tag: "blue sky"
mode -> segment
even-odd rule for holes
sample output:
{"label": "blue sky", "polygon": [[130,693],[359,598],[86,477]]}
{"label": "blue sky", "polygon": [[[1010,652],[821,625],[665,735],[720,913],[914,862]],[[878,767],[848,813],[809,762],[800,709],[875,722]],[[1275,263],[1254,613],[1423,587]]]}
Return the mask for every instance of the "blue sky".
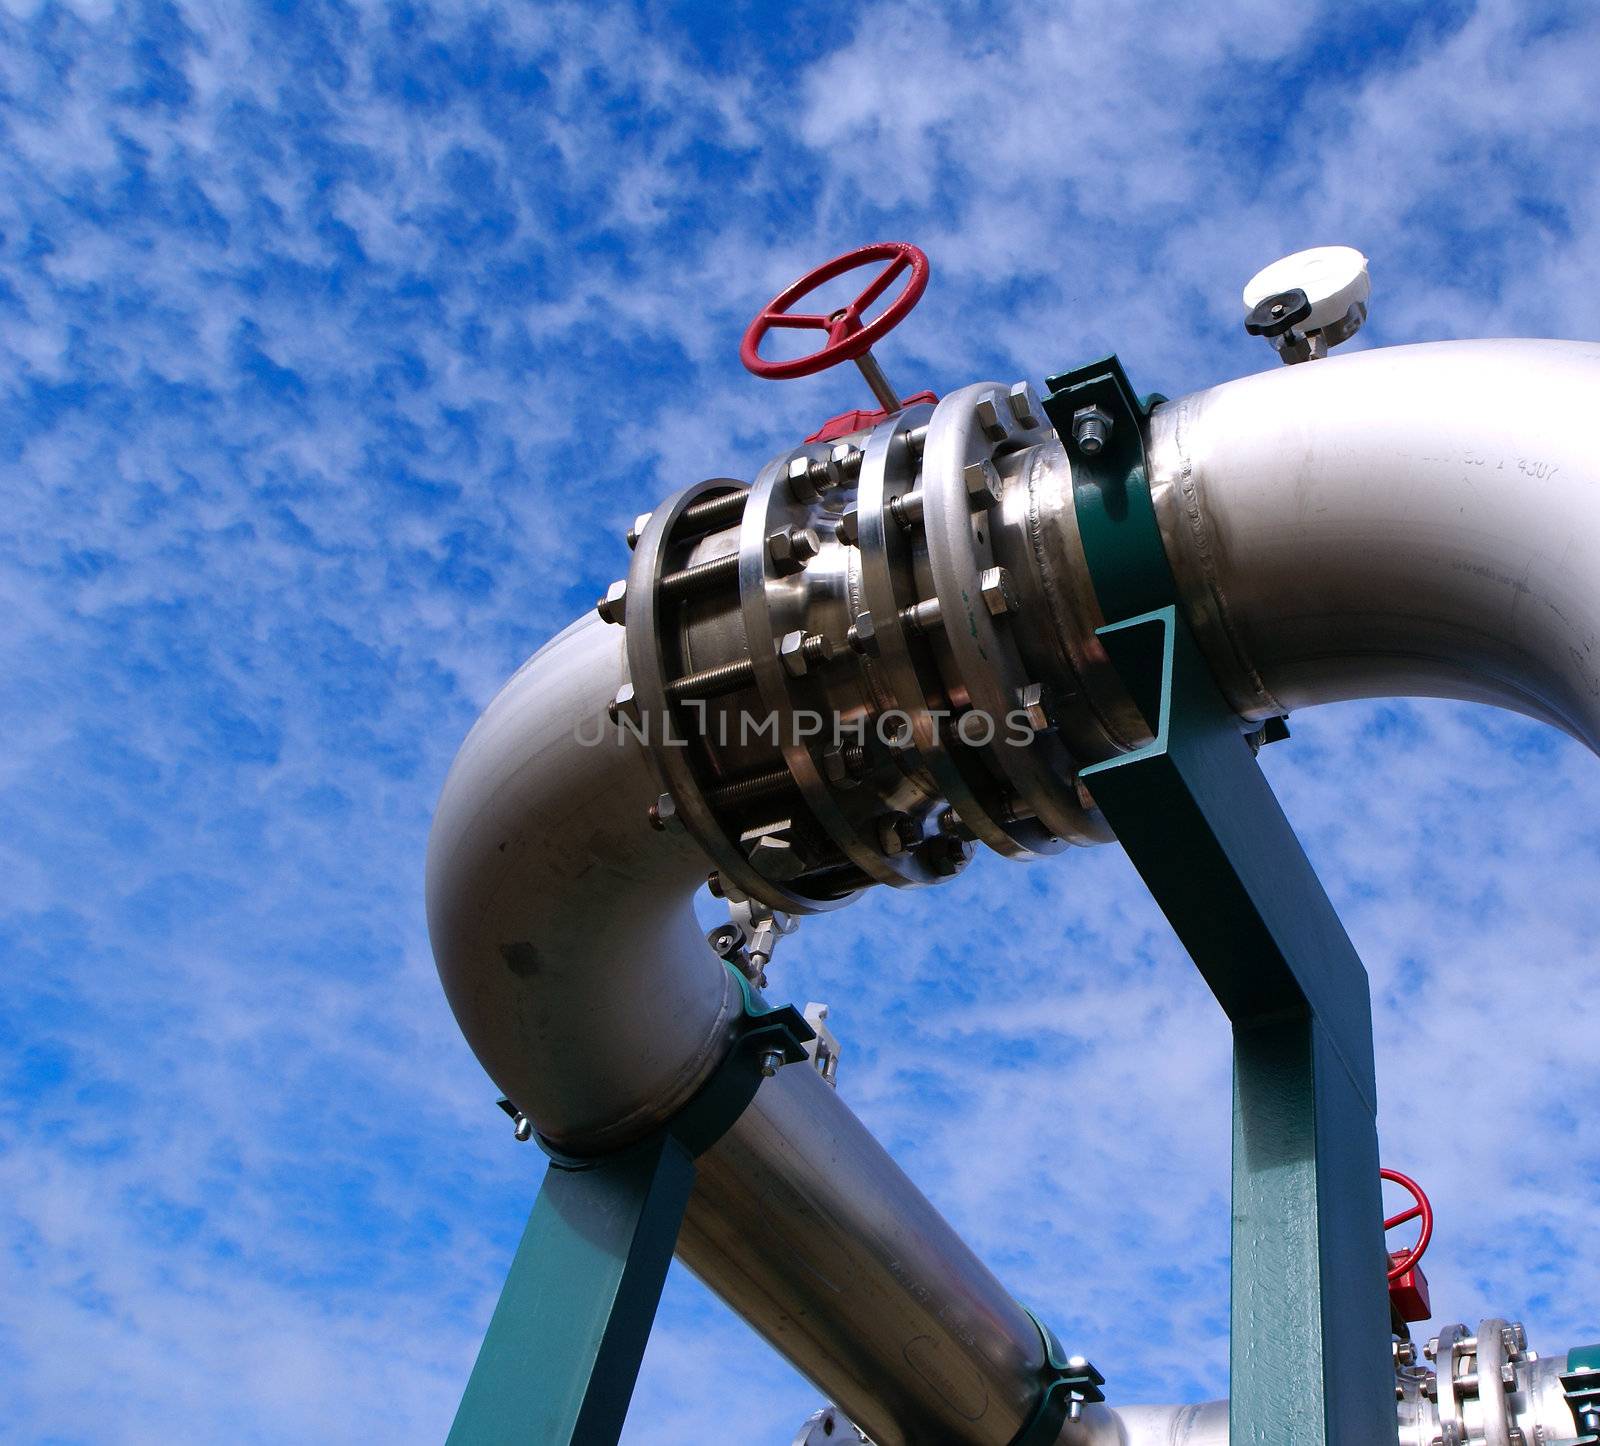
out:
{"label": "blue sky", "polygon": [[[1258,266],[1304,244],[1352,243],[1372,257],[1374,314],[1357,346],[1470,335],[1600,336],[1600,9],[1588,4],[836,5],[49,5],[0,3],[0,503],[0,1435],[65,1442],[438,1440],[448,1424],[543,1164],[515,1143],[436,986],[421,908],[429,812],[457,744],[502,679],[622,570],[626,522],[669,490],[706,475],[742,475],[864,394],[850,376],[763,384],[739,369],[738,334],[755,307],[807,266],[868,239],[913,239],[933,258],[927,299],[880,353],[903,388],[1042,376],[1117,349],[1139,386],[1173,394],[1277,363],[1240,329],[1239,287]],[[1107,848],[1027,868],[988,858],[942,890],[873,897],[803,927],[774,968],[774,995],[830,1002],[847,1098],[1007,1282],[1133,1401],[1203,1398],[1226,1390],[1227,1040],[1221,1017],[1118,852]],[[1521,1315],[1540,1349],[1600,1338],[1600,1131],[1594,1130],[1600,764],[1551,730],[1467,705],[1380,702],[1312,711],[1264,759],[1373,976],[1385,1159],[1429,1186],[1440,1216],[1429,1272],[1441,1311]],[[693,1281],[674,1271],[626,1439],[785,1443],[819,1397]]]}

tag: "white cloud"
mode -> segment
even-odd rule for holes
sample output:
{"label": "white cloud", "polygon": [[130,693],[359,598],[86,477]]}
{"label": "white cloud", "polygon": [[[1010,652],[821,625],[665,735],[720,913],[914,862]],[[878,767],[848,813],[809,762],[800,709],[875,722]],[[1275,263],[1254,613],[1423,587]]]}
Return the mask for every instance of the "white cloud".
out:
{"label": "white cloud", "polygon": [[[381,8],[287,25],[218,6],[182,11],[194,41],[154,43],[192,89],[185,105],[132,105],[145,74],[128,17],[22,9],[0,26],[5,103],[0,382],[12,420],[0,442],[10,537],[0,542],[6,959],[18,1033],[0,1032],[0,1325],[26,1430],[92,1440],[439,1438],[531,1199],[538,1163],[514,1147],[433,981],[420,914],[421,849],[434,790],[469,719],[516,662],[624,565],[621,528],[672,486],[759,463],[858,394],[849,377],[778,387],[745,378],[733,357],[746,315],[790,277],[838,249],[887,233],[928,247],[935,286],[882,355],[902,386],[1047,372],[1116,346],[1141,384],[1176,391],[1270,362],[1237,328],[1237,288],[1258,264],[1308,240],[1354,241],[1374,257],[1374,342],[1476,333],[1595,334],[1594,12],[1578,8],[1539,31],[1518,8],[1486,5],[1397,47],[1361,42],[1386,13],[1227,7],[863,8],[841,40],[712,76],[686,39],[592,7],[449,11],[404,28]],[[833,1004],[847,1097],[1010,1285],[1104,1367],[1124,1400],[1220,1392],[1226,1375],[1227,1039],[1220,1017],[1121,856],[1105,849],[1025,870],[992,859],[936,893],[876,896],[807,926],[778,956],[777,987]],[[1523,722],[1450,705],[1349,705],[1296,719],[1296,741],[1263,755],[1373,974],[1387,1160],[1423,1178],[1441,1209],[1431,1272],[1441,1310],[1524,1313],[1542,1349],[1594,1336],[1593,1198],[1600,1167],[1581,1104],[1597,1084],[1584,1004],[1600,978],[1591,924],[1600,780],[1592,758]],[[787,1440],[814,1395],[692,1282],[675,1279],[647,1360],[629,1440]],[[453,233],[503,205],[508,235],[452,250]]]}

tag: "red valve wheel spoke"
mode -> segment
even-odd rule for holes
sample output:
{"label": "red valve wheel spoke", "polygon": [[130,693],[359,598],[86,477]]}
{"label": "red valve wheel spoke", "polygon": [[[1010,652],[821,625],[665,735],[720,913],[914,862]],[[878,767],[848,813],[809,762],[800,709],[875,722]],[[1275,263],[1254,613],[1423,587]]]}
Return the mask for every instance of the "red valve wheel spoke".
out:
{"label": "red valve wheel spoke", "polygon": [[1381,1179],[1398,1184],[1412,1195],[1415,1203],[1384,1221],[1385,1232],[1414,1219],[1420,1218],[1422,1223],[1418,1239],[1413,1246],[1390,1257],[1388,1276],[1390,1282],[1396,1281],[1414,1269],[1427,1249],[1432,1237],[1434,1220],[1432,1207],[1426,1195],[1414,1181],[1402,1173],[1385,1168],[1380,1171]]}
{"label": "red valve wheel spoke", "polygon": [[1385,1232],[1420,1216],[1424,1213],[1420,1205],[1413,1206],[1399,1214],[1385,1220],[1384,1226]]}
{"label": "red valve wheel spoke", "polygon": [[767,312],[761,318],[768,327],[798,329],[812,328],[831,332],[832,324],[828,317],[816,314]]}
{"label": "red valve wheel spoke", "polygon": [[907,257],[901,256],[892,261],[868,287],[856,299],[847,310],[858,317],[877,301],[892,282],[910,263]]}
{"label": "red valve wheel spoke", "polygon": [[[755,316],[741,342],[741,361],[753,374],[773,380],[811,375],[845,361],[856,360],[866,355],[874,344],[903,320],[925,292],[930,271],[925,253],[909,243],[881,242],[859,248],[833,259],[796,280]],[[876,262],[888,263],[848,305],[826,315],[794,312],[788,309],[831,280]],[[828,340],[818,351],[793,360],[767,361],[758,354],[763,339],[772,329],[816,329],[826,331]],[[863,313],[878,302],[900,276],[909,272],[905,287],[880,315],[869,322],[862,322]]]}

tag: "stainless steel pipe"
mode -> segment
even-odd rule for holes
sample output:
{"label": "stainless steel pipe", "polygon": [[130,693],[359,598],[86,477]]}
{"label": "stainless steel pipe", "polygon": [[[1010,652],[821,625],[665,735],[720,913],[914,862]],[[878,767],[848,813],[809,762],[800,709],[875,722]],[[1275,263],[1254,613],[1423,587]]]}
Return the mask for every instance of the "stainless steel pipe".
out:
{"label": "stainless steel pipe", "polygon": [[1152,417],[1149,451],[1152,486],[1165,538],[1192,622],[1214,672],[1243,718],[1258,718],[1318,703],[1373,696],[1423,695],[1486,701],[1546,720],[1600,751],[1600,450],[1594,410],[1600,395],[1600,344],[1541,340],[1436,342],[1356,353],[1248,377],[1165,404]]}
{"label": "stainless steel pipe", "polygon": [[[1149,443],[1153,494],[1186,609],[1213,669],[1243,721],[1336,699],[1417,693],[1486,700],[1546,719],[1600,750],[1600,457],[1588,413],[1600,391],[1600,345],[1511,341],[1444,343],[1346,355],[1236,381],[1157,408]],[[675,1113],[722,1058],[737,1001],[690,908],[708,858],[689,835],[644,825],[662,785],[639,741],[608,725],[607,708],[628,679],[623,633],[590,616],[551,641],[512,679],[472,731],[445,784],[428,852],[428,918],[441,978],[461,1028],[491,1076],[546,1137],[573,1153],[603,1152],[638,1138]],[[765,1084],[745,1115],[703,1160],[679,1255],[882,1445],[1009,1442],[1036,1398],[1044,1362],[1034,1325],[829,1087],[798,1067]],[[1127,746],[1125,720],[1095,652],[1093,593],[1079,572],[1067,456],[1057,443],[1000,418],[996,473],[971,460],[990,393],[949,397],[927,431],[961,508],[974,485],[1022,604],[1008,620],[1027,665],[1077,677],[1094,716],[1059,720],[1050,749]],[[1082,1445],[1217,1440],[1218,1407],[1090,1411],[1061,1438]],[[881,512],[916,483],[917,456],[889,423],[861,449]],[[964,531],[947,527],[935,555],[906,554],[900,575],[936,590],[947,620],[971,604],[937,589]],[[859,584],[858,561],[825,539],[826,605],[846,621]],[[740,573],[747,620],[765,587],[760,556]],[[829,779],[798,750],[808,800],[826,799]],[[797,629],[810,605],[791,572],[780,584]],[[915,683],[950,663],[935,639]],[[744,541],[760,554],[765,534],[747,517]],[[767,658],[765,687],[788,687]],[[1013,606],[999,588],[990,611]]]}
{"label": "stainless steel pipe", "polygon": [[658,789],[638,740],[613,726],[606,711],[626,673],[621,634],[590,614],[550,641],[514,675],[472,728],[446,779],[429,839],[426,911],[441,981],[461,1029],[493,1080],[553,1144],[575,1153],[602,1153],[637,1140],[676,1112],[720,1063],[739,1002],[735,988],[709,949],[693,915],[692,897],[706,870],[697,848],[680,834],[654,834],[643,823]]}

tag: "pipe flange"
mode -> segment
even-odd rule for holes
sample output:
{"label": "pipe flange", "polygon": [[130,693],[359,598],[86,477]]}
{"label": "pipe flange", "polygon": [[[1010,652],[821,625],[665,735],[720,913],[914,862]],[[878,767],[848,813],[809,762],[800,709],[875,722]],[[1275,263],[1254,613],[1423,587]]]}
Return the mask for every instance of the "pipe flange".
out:
{"label": "pipe flange", "polygon": [[1433,1355],[1436,1365],[1436,1404],[1438,1409],[1440,1446],[1466,1446],[1468,1425],[1464,1411],[1461,1387],[1462,1358],[1473,1351],[1476,1343],[1464,1324],[1452,1323],[1442,1328],[1436,1338],[1428,1343],[1428,1352]]}
{"label": "pipe flange", "polygon": [[[703,848],[727,887],[789,913],[813,913],[845,901],[813,899],[761,874],[726,830],[705,794],[712,771],[705,741],[686,728],[666,693],[669,680],[687,673],[682,656],[667,656],[681,652],[682,634],[676,623],[679,600],[662,596],[662,579],[693,545],[698,534],[682,537],[678,524],[691,507],[734,490],[728,479],[716,479],[687,486],[653,511],[638,537],[629,571],[625,620],[630,681],[639,730],[675,816]],[[737,569],[724,582],[718,573],[717,586],[737,587]]]}
{"label": "pipe flange", "polygon": [[[833,537],[838,501],[805,482],[812,467],[828,464],[831,448],[816,443],[781,454],[759,472],[739,535],[741,613],[758,694],[776,735],[774,740],[809,821],[828,843],[840,847],[845,857],[813,865],[792,887],[820,889],[816,906],[832,907],[847,901],[858,888],[877,878],[845,844],[826,784],[821,756],[827,744],[826,690],[818,676],[832,671],[836,653],[845,653],[849,613],[844,575],[846,547]],[[774,541],[796,534],[816,539],[818,551],[798,567]],[[814,713],[822,729],[817,733],[801,725],[802,715]]]}
{"label": "pipe flange", "polygon": [[[1045,681],[1030,675],[1010,628],[984,601],[984,573],[996,565],[991,509],[997,508],[1004,484],[993,463],[996,455],[1045,440],[1038,427],[1039,408],[1032,408],[1033,426],[1026,427],[1005,403],[1005,388],[982,382],[946,396],[930,425],[923,461],[924,524],[929,560],[939,598],[946,611],[939,662],[946,675],[946,693],[971,716],[986,716],[989,726],[975,739],[958,717],[955,730],[960,742],[983,758],[1032,817],[1006,823],[1014,843],[1036,856],[1058,852],[1070,841],[1091,842],[1098,834],[1076,792],[1075,763],[1062,743],[1052,715],[1057,702]],[[1022,741],[1016,721],[1028,715],[1033,735]]]}
{"label": "pipe flange", "polygon": [[[1100,762],[1151,741],[1149,728],[1122,686],[1095,630],[1106,622],[1100,611],[1078,529],[1071,468],[1064,445],[1055,437],[1010,458],[1001,470],[1007,481],[994,537],[997,553],[1018,584],[1020,617],[1047,620],[1015,630],[1025,664],[1041,678],[1053,680],[1064,703],[1058,714],[1058,729],[1069,754],[1081,764]],[[1098,839],[1109,842],[1113,835],[1102,819]]]}
{"label": "pipe flange", "polygon": [[[886,445],[879,459],[870,452],[862,467],[858,503],[860,602],[873,627],[876,656],[872,672],[883,688],[883,713],[896,712],[903,718],[902,743],[896,750],[897,767],[930,794],[944,797],[964,827],[994,850],[1010,857],[1030,857],[1028,846],[1014,838],[1002,821],[1009,811],[1004,789],[970,749],[948,750],[934,710],[943,710],[942,684],[933,652],[934,641],[924,632],[913,640],[905,620],[923,599],[938,599],[922,533],[920,510],[908,503],[921,501],[915,468]],[[926,424],[930,439],[946,401],[939,404]]]}
{"label": "pipe flange", "polygon": [[[876,660],[865,654],[857,659],[847,640],[863,613],[857,548],[838,539],[838,525],[853,509],[859,523],[859,489],[842,485],[810,496],[789,481],[806,464],[832,460],[825,445],[796,449],[763,471],[755,487],[745,525],[746,537],[772,536],[792,527],[809,527],[823,539],[820,554],[797,576],[775,578],[771,558],[750,544],[740,547],[746,574],[741,589],[745,626],[762,701],[777,718],[784,759],[810,812],[848,862],[870,880],[902,887],[933,883],[943,878],[915,848],[883,849],[884,819],[936,813],[942,799],[911,784],[877,745],[867,722],[884,706],[880,690],[874,686]],[[909,475],[916,466],[906,436],[932,413],[923,405],[904,410],[860,440],[865,448],[853,459],[856,476],[880,470],[891,460]],[[797,636],[827,640],[829,656],[793,669],[781,655],[783,643]],[[796,727],[802,717],[820,721],[821,732]],[[859,727],[842,727],[839,720],[855,720]]]}

